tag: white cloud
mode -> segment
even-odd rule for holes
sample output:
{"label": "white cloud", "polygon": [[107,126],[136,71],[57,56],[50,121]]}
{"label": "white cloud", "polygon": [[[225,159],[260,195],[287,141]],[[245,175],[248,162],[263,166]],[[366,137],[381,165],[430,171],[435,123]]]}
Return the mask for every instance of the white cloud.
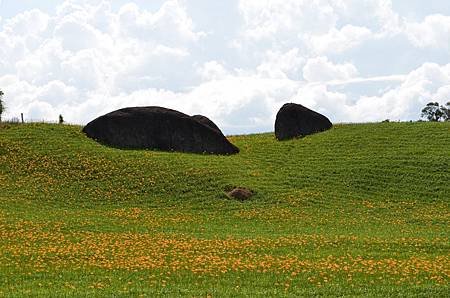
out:
{"label": "white cloud", "polygon": [[45,102],[53,106],[57,106],[62,103],[61,99],[64,99],[64,103],[75,103],[82,99],[79,96],[78,91],[75,87],[66,85],[62,82],[58,81],[52,81],[37,90],[35,94],[37,100]]}
{"label": "white cloud", "polygon": [[228,71],[225,68],[222,64],[216,61],[208,61],[201,66],[198,71],[203,80],[207,81],[214,80],[222,79],[229,75]]}
{"label": "white cloud", "polygon": [[303,69],[303,76],[307,82],[312,82],[323,81],[344,80],[348,80],[356,76],[358,72],[356,68],[353,64],[349,63],[341,64],[335,64],[329,61],[327,57],[318,57],[309,59]]}
{"label": "white cloud", "polygon": [[364,95],[354,99],[344,92],[331,91],[331,85],[324,83],[307,84],[300,88],[296,96],[296,101],[323,112],[327,115],[331,115],[332,121],[355,122],[380,121],[384,119],[399,120],[414,120],[419,119],[421,108],[431,101],[437,101],[444,103],[448,100],[450,93],[450,64],[442,66],[435,64],[427,63],[410,73],[396,86],[387,90],[383,91],[381,95],[368,96]]}
{"label": "white cloud", "polygon": [[37,9],[34,9],[20,14],[11,19],[6,20],[3,26],[4,32],[8,34],[13,34],[17,36],[31,36],[39,34],[47,29],[48,24],[49,20],[49,16]]}
{"label": "white cloud", "polygon": [[104,73],[101,68],[105,66],[102,62],[101,53],[95,50],[84,50],[79,52],[62,62],[61,69],[64,75],[63,76],[68,84],[75,84],[82,90],[90,90],[99,88],[104,81]]}
{"label": "white cloud", "polygon": [[379,35],[386,35],[395,34],[399,32],[401,24],[401,18],[393,9],[392,0],[346,0],[344,1],[331,1],[332,3],[336,3],[335,8],[340,17],[340,23],[363,27],[369,28],[373,32],[377,33]]}
{"label": "white cloud", "polygon": [[286,38],[296,38],[300,32],[325,33],[334,26],[337,21],[337,17],[332,6],[326,1],[288,0],[281,1],[277,0],[240,0],[239,7],[245,22],[245,31],[243,32],[246,37],[257,40],[265,38]]}
{"label": "white cloud", "polygon": [[339,53],[356,47],[372,37],[372,33],[369,29],[365,27],[361,27],[350,25],[344,25],[341,29],[331,28],[330,31],[323,35],[317,35],[311,36],[309,42],[313,52],[318,54]]}
{"label": "white cloud", "polygon": [[118,28],[121,32],[121,35],[126,38],[132,37],[145,41],[156,41],[166,45],[177,45],[181,42],[190,42],[198,40],[203,34],[202,32],[195,32],[192,20],[187,14],[185,7],[178,1],[171,0],[164,3],[162,7],[155,13],[141,10],[136,4],[132,3],[123,6],[118,13]]}
{"label": "white cloud", "polygon": [[417,23],[407,23],[405,31],[407,36],[412,43],[416,46],[421,48],[425,48],[429,47],[434,48],[443,48],[449,51],[450,47],[450,16],[438,15],[431,15],[426,17],[423,22]]}
{"label": "white cloud", "polygon": [[239,6],[244,22],[241,44],[247,41],[263,41],[267,40],[276,41],[284,45],[301,44],[305,40],[311,40],[312,45],[323,51],[326,45],[335,46],[339,41],[351,43],[346,45],[340,45],[337,51],[349,48],[370,37],[380,37],[399,33],[401,25],[401,18],[393,11],[391,0],[324,0],[320,1],[298,0],[241,0]]}
{"label": "white cloud", "polygon": [[69,50],[75,52],[85,49],[90,48],[95,48],[99,46],[100,39],[99,36],[99,32],[89,24],[80,23],[76,20],[70,20],[65,19],[57,25],[54,31],[54,36],[60,39],[64,49]]}
{"label": "white cloud", "polygon": [[269,78],[278,79],[293,79],[295,80],[301,78],[301,71],[304,64],[305,60],[298,48],[294,48],[286,52],[274,51],[270,50],[265,53],[262,63],[256,68],[257,71],[260,76]]}
{"label": "white cloud", "polygon": [[[56,121],[58,114],[54,106],[53,106],[49,103],[45,101],[34,100],[27,106],[27,110],[25,114],[26,116],[27,121]],[[42,116],[45,115],[45,117]]]}
{"label": "white cloud", "polygon": [[323,84],[311,84],[313,85],[308,84],[300,88],[294,98],[294,102],[299,103],[309,108],[313,109],[330,117],[332,121],[342,121],[342,119],[347,119],[346,117],[349,113],[349,104],[347,96],[343,93],[337,92],[333,92],[328,89],[327,85]]}

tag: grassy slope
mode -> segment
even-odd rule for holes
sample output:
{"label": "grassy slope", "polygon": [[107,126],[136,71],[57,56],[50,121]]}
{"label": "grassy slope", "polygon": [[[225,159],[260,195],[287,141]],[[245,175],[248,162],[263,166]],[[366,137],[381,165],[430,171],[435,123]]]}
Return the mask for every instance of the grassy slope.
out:
{"label": "grassy slope", "polygon": [[[297,140],[278,143],[271,134],[230,137],[242,152],[234,156],[215,156],[143,151],[125,151],[104,147],[84,137],[79,127],[38,124],[0,126],[0,295],[101,295],[159,294],[196,296],[269,295],[404,295],[445,296],[449,293],[450,269],[449,239],[450,207],[450,123],[384,123],[380,124],[339,125],[326,132]],[[256,191],[257,195],[245,203],[228,200],[223,191],[232,186],[246,186]]]}

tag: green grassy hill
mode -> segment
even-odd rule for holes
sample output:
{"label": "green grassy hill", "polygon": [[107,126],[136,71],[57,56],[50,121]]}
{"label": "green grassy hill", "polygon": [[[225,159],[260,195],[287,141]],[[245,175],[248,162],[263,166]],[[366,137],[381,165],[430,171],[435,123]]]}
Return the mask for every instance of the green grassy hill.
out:
{"label": "green grassy hill", "polygon": [[[64,295],[95,296],[149,296],[158,295],[200,297],[214,296],[333,295],[394,296],[402,295],[447,296],[450,291],[450,123],[383,123],[379,124],[336,125],[332,130],[292,141],[277,142],[272,133],[229,137],[242,151],[233,157],[114,149],[102,146],[84,136],[78,126],[36,124],[0,126],[0,296],[60,296]],[[257,193],[249,201],[239,202],[228,198],[224,192],[234,186],[248,187]]]}

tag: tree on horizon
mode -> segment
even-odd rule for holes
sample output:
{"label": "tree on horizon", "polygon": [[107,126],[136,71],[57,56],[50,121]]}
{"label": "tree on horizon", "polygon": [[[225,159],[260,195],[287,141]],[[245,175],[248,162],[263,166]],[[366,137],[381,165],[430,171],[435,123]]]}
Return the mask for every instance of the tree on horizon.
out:
{"label": "tree on horizon", "polygon": [[440,106],[438,102],[430,102],[422,109],[421,113],[422,112],[421,116],[422,118],[426,118],[428,121],[437,122],[441,120],[446,121],[450,120],[449,119],[449,114],[450,102],[447,102],[446,107],[442,105]]}
{"label": "tree on horizon", "polygon": [[443,110],[445,115],[445,119],[446,117],[445,121],[450,121],[450,101],[446,103],[446,105]]}

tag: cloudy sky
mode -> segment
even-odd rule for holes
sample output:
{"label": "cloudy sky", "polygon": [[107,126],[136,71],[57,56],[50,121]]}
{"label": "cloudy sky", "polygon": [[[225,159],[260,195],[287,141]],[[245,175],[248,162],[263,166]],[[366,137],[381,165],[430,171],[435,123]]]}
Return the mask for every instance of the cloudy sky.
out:
{"label": "cloudy sky", "polygon": [[385,120],[417,120],[424,105],[431,100],[443,103],[450,99],[450,6],[447,0],[232,0],[221,1],[201,0],[119,0],[109,1],[77,0],[0,0],[0,89],[4,90],[7,109],[6,118],[18,117],[23,111],[25,118],[55,120],[61,113],[67,122],[84,124],[98,116],[122,107],[157,105],[176,109],[189,114],[203,114],[211,118],[228,134],[272,131],[276,112],[285,102],[297,102],[325,114],[334,122],[364,122]]}

